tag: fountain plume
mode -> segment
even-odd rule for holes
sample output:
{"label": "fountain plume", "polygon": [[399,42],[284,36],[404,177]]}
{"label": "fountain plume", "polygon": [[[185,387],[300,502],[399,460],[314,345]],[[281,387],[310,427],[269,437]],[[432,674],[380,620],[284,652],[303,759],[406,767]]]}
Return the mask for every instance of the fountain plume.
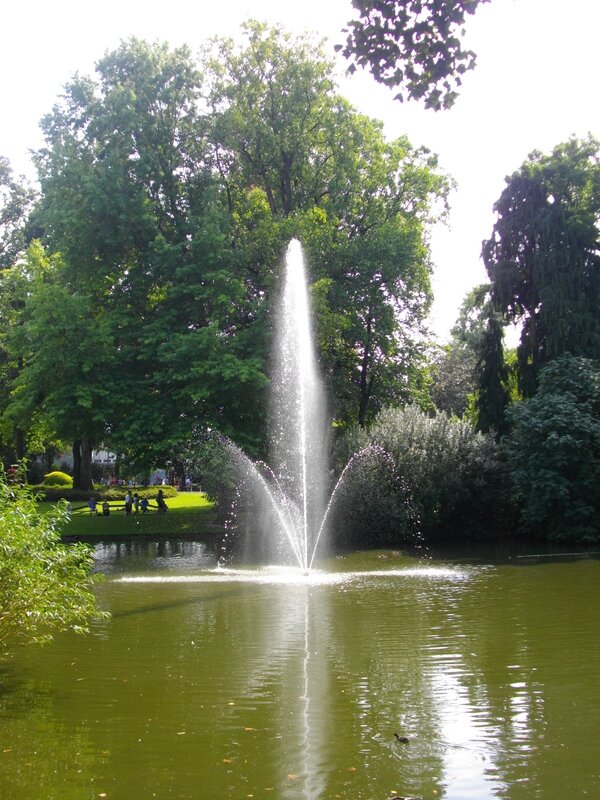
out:
{"label": "fountain plume", "polygon": [[268,534],[263,542],[263,554],[270,563],[281,562],[299,567],[305,573],[312,568],[318,550],[323,554],[328,522],[333,508],[349,475],[356,466],[373,460],[385,463],[392,460],[381,448],[372,445],[352,456],[329,495],[328,455],[330,422],[327,415],[327,403],[315,352],[306,268],[301,246],[297,240],[291,240],[286,255],[281,294],[277,307],[270,412],[270,442],[271,466],[261,462],[254,462],[229,440],[224,443],[239,471],[238,511],[232,511],[239,521],[247,492],[262,510],[261,519],[253,524],[253,538],[256,545],[261,528]]}

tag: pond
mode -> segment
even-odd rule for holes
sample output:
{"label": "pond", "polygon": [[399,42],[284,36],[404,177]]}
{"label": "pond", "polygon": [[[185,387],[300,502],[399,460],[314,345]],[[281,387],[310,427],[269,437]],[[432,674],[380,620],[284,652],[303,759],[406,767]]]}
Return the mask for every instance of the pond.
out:
{"label": "pond", "polygon": [[21,650],[0,667],[0,797],[12,800],[259,798],[374,800],[410,795],[430,800],[543,799],[600,797],[600,561],[597,554],[477,554],[415,555],[392,551],[350,554],[330,559],[308,578],[293,571],[215,569],[215,556],[204,543],[192,541],[133,542],[97,544],[97,565],[108,577],[97,589],[100,605],[113,615],[85,638],[65,634],[47,648]]}

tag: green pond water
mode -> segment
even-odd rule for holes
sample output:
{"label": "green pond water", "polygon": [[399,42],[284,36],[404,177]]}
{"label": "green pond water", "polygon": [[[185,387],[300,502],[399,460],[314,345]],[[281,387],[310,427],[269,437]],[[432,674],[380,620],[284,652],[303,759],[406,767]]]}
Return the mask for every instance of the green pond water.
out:
{"label": "green pond water", "polygon": [[600,798],[600,561],[597,556],[542,554],[419,557],[395,552],[371,552],[332,558],[308,578],[289,570],[214,571],[214,556],[203,543],[166,541],[96,545],[97,566],[109,576],[97,589],[100,605],[113,615],[85,638],[65,634],[48,648],[20,650],[0,666],[0,799],[5,800],[111,800],[233,798],[385,800],[396,795],[414,795],[428,800]]}

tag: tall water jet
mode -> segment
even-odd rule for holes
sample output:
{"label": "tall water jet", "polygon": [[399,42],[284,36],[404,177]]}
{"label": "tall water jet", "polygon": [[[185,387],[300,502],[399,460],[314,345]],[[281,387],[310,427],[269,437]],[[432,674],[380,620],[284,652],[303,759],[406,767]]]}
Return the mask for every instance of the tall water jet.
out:
{"label": "tall water jet", "polygon": [[354,454],[342,471],[330,494],[327,461],[330,428],[325,394],[316,359],[306,268],[300,242],[292,239],[287,250],[280,298],[276,306],[275,332],[269,422],[270,465],[253,461],[228,439],[225,444],[242,477],[238,490],[239,505],[245,509],[246,491],[250,493],[250,507],[255,507],[257,501],[262,508],[261,521],[254,517],[251,526],[252,555],[256,555],[256,545],[262,534],[261,549],[269,564],[283,563],[301,568],[306,574],[312,567],[318,550],[323,555],[323,541],[333,505],[342,494],[340,490],[355,467],[370,461],[389,466],[390,456],[379,447],[372,445]]}
{"label": "tall water jet", "polygon": [[325,395],[318,368],[314,345],[306,268],[301,245],[297,240],[292,240],[287,249],[282,287],[275,328],[275,346],[270,409],[270,438],[271,460],[285,507],[284,512],[288,527],[286,533],[296,557],[298,565],[305,570],[310,569],[319,541],[321,523],[324,515],[327,474],[328,430]]}

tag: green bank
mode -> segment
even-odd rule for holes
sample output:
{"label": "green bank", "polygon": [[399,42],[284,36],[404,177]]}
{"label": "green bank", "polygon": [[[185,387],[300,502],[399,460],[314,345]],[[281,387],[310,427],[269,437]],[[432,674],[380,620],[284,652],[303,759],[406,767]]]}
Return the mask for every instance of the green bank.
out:
{"label": "green bank", "polygon": [[[104,516],[101,512],[101,504],[98,504],[99,514],[90,513],[86,501],[73,501],[71,517],[62,530],[63,537],[96,537],[142,535],[193,535],[214,534],[220,529],[217,523],[214,505],[207,497],[205,493],[197,492],[185,492],[173,497],[167,497],[167,514],[157,514],[155,499],[151,500],[147,513],[137,512],[126,515],[123,500],[109,500],[109,516]],[[40,503],[41,510],[49,510],[55,503],[44,501]]]}

